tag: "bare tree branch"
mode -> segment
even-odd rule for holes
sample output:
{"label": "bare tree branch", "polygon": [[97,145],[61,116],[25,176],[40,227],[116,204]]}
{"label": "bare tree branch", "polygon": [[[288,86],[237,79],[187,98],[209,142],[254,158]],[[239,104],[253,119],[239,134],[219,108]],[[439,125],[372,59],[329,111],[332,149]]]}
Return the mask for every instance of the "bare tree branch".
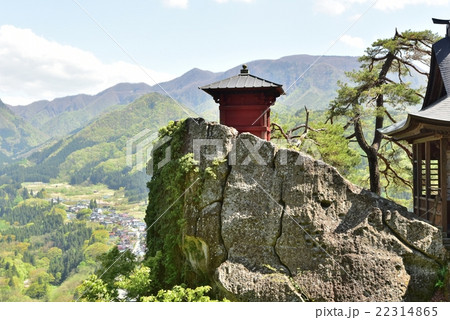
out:
{"label": "bare tree branch", "polygon": [[278,130],[283,136],[288,142],[289,140],[289,138],[287,134],[286,134],[281,126],[274,122],[271,122],[272,131]]}
{"label": "bare tree branch", "polygon": [[397,122],[387,110],[388,109],[385,109],[385,113],[390,120],[394,123],[395,123]]}
{"label": "bare tree branch", "polygon": [[393,143],[402,149],[406,154],[411,161],[413,158],[413,154],[411,150],[409,148],[402,144],[398,141],[392,138],[393,137],[384,136],[384,139],[392,143]]}
{"label": "bare tree branch", "polygon": [[413,64],[408,61],[407,61],[403,59],[397,58],[397,60],[403,64],[408,66],[412,68],[417,72],[420,74],[421,74],[428,77],[429,73],[425,72],[421,70]]}
{"label": "bare tree branch", "polygon": [[[318,132],[324,131],[327,129],[323,128],[320,128],[316,129],[309,126],[309,111],[305,105],[304,107],[306,112],[306,116],[305,123],[303,124],[298,125],[293,128],[290,129],[285,132],[282,127],[278,124],[274,122],[271,123],[272,130],[275,131],[279,131],[283,137],[287,140],[288,143],[293,143],[291,142],[295,139],[299,139],[299,142],[303,141],[306,137],[309,131]],[[304,129],[303,133],[299,135],[297,135],[293,134],[298,130],[303,128]]]}
{"label": "bare tree branch", "polygon": [[385,165],[385,169],[384,170],[380,170],[380,173],[382,173],[386,176],[390,176],[389,171],[393,177],[399,181],[412,190],[413,190],[413,187],[411,183],[407,180],[398,175],[398,173],[392,168],[391,163],[385,156],[380,153],[378,153],[378,158],[382,160],[383,161]]}

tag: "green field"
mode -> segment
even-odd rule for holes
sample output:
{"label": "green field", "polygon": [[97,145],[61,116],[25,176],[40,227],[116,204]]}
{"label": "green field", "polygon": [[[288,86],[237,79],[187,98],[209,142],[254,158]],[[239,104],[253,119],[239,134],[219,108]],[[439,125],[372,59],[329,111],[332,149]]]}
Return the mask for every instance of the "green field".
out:
{"label": "green field", "polygon": [[123,189],[117,190],[113,190],[102,184],[92,185],[77,185],[73,186],[66,183],[45,183],[37,182],[35,183],[22,183],[23,187],[27,188],[31,192],[36,193],[42,189],[45,189],[46,193],[49,198],[57,199],[59,198],[64,204],[69,205],[75,204],[79,202],[88,202],[92,199],[96,200],[99,207],[109,207],[114,209],[118,212],[128,213],[138,218],[145,218],[146,201],[142,201],[137,203],[129,203],[127,198],[125,197]]}

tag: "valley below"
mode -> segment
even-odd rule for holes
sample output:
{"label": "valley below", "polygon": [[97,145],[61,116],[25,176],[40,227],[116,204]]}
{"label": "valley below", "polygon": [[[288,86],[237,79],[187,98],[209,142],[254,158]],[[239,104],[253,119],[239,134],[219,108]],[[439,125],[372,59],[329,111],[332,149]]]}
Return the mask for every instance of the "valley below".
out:
{"label": "valley below", "polygon": [[[99,267],[98,257],[117,246],[119,252],[131,251],[139,261],[145,255],[146,226],[144,220],[146,202],[129,203],[122,190],[112,190],[103,185],[79,185],[75,186],[65,183],[50,183],[34,182],[32,183],[23,183],[18,196],[14,199],[15,205],[10,211],[3,209],[0,218],[0,301],[73,301],[76,288],[92,273]],[[60,218],[48,229],[38,215],[47,217],[56,215]],[[32,226],[39,226],[38,231],[34,230]]]}

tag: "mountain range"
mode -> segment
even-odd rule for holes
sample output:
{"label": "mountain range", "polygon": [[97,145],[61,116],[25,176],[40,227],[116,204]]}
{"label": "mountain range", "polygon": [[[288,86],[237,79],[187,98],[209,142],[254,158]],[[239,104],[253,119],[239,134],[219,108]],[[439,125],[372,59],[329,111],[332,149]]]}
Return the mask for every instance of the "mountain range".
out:
{"label": "mountain range", "polygon": [[[359,67],[358,58],[345,56],[325,56],[293,55],[274,60],[258,60],[246,63],[250,73],[254,75],[282,85],[287,94],[278,99],[275,108],[281,106],[286,110],[297,110],[306,105],[312,110],[326,108],[330,100],[335,96],[338,80],[345,80],[345,71],[351,71]],[[198,69],[192,69],[180,77],[151,88],[157,92],[164,93],[161,87],[175,99],[184,105],[192,109],[199,114],[215,115],[217,120],[218,108],[210,96],[201,91],[198,87],[239,74],[241,66],[237,66],[224,72],[215,73]]]}
{"label": "mountain range", "polygon": [[[0,128],[1,135],[0,146],[0,163],[29,151],[51,138],[57,140],[76,133],[106,114],[127,105],[143,95],[153,92],[168,95],[184,112],[180,117],[194,115],[201,116],[209,120],[218,120],[218,109],[212,98],[198,87],[233,76],[239,73],[241,65],[223,72],[212,72],[195,68],[170,81],[151,86],[144,83],[120,83],[95,95],[80,94],[47,101],[38,101],[24,106],[8,106],[1,103]],[[345,80],[345,72],[358,68],[358,59],[354,57],[294,55],[274,60],[258,60],[247,63],[250,73],[260,77],[283,85],[286,95],[279,98],[273,110],[283,112],[294,112],[306,105],[311,109],[324,109],[335,95],[338,80]]]}
{"label": "mountain range", "polygon": [[[184,111],[178,104],[168,97],[157,93],[150,93],[142,96],[126,106],[121,106],[112,111],[105,113],[79,131],[67,137],[56,141],[41,150],[30,155],[25,162],[16,163],[0,168],[0,177],[5,174],[15,182],[36,181],[48,182],[52,179],[69,182],[73,184],[90,183],[103,183],[114,189],[125,187],[128,193],[126,197],[145,197],[147,191],[146,186],[147,176],[135,166],[128,166],[126,159],[127,142],[135,138],[134,150],[137,143],[144,143],[145,151],[151,146],[151,141],[144,140],[150,137],[170,121],[186,117]],[[133,165],[138,161],[135,158]]]}
{"label": "mountain range", "polygon": [[147,93],[151,92],[151,87],[144,83],[131,84],[129,83],[120,83],[95,95],[80,94],[61,98],[57,98],[51,101],[42,100],[23,106],[10,106],[10,109],[17,115],[28,121],[31,125],[52,137],[61,137],[70,133],[83,127],[106,110],[117,105],[124,105],[132,102],[137,98]]}
{"label": "mountain range", "polygon": [[41,132],[12,111],[0,100],[0,164],[11,157],[19,155],[33,147],[34,147],[46,141],[49,137],[45,134]]}

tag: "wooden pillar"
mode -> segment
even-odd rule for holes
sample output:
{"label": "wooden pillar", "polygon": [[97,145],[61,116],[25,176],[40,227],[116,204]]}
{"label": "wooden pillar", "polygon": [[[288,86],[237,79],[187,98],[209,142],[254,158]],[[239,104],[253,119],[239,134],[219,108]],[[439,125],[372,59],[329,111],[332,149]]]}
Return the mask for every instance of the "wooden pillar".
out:
{"label": "wooden pillar", "polygon": [[430,162],[431,154],[430,145],[430,141],[426,141],[425,144],[425,160],[426,172],[425,185],[426,191],[425,195],[426,201],[426,209],[425,207],[426,213],[426,219],[430,221],[430,210],[432,209],[430,205],[430,201],[429,201],[431,196],[430,191]]}
{"label": "wooden pillar", "polygon": [[427,211],[426,182],[426,172],[425,149],[425,142],[417,143],[417,185],[416,194],[418,207],[417,208],[417,215],[424,218]]}
{"label": "wooden pillar", "polygon": [[448,201],[447,203],[448,195],[448,182],[447,163],[448,159],[447,158],[448,138],[440,138],[440,175],[439,180],[440,178],[441,200],[441,220],[442,228],[443,232],[447,232],[448,214]]}
{"label": "wooden pillar", "polygon": [[413,168],[413,211],[416,215],[420,215],[419,211],[420,199],[420,162],[421,162],[419,157],[419,143],[418,145],[417,143],[412,145],[413,157],[413,164],[412,162]]}

